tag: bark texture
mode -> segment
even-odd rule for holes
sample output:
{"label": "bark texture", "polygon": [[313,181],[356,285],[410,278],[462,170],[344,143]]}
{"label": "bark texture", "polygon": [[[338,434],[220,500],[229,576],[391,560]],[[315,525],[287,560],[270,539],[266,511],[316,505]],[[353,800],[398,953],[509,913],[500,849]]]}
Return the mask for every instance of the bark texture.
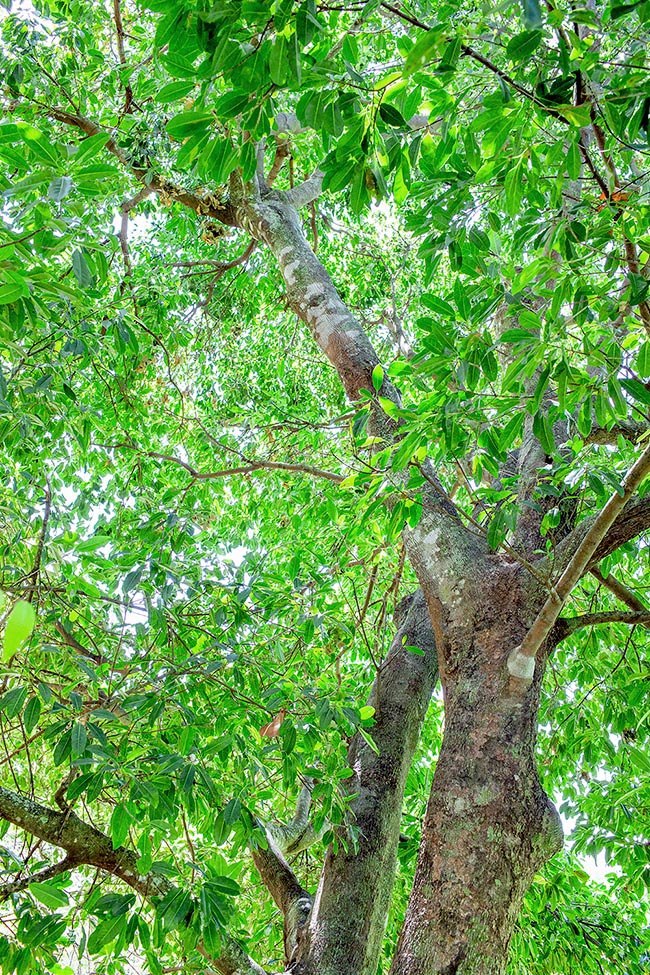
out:
{"label": "bark texture", "polygon": [[[358,832],[358,846],[356,850],[343,827],[339,839],[347,844],[347,850],[328,851],[302,953],[302,971],[316,975],[375,975],[377,968],[395,875],[404,789],[407,775],[438,673],[435,642],[423,595],[419,591],[402,602],[401,609],[402,621],[389,652],[380,669],[367,702],[375,708],[375,724],[371,732],[378,751],[373,750],[359,734],[353,738],[349,751],[349,764],[356,774],[346,782],[346,792],[355,796],[350,805],[350,822]],[[409,645],[420,648],[421,655],[408,650]]]}
{"label": "bark texture", "polygon": [[541,787],[534,759],[534,744],[543,660],[539,661],[535,679],[521,698],[511,696],[506,662],[511,648],[519,643],[537,602],[524,600],[518,567],[495,566],[484,582],[474,605],[464,604],[472,620],[471,631],[451,629],[442,653],[455,652],[445,670],[445,733],[427,809],[412,894],[390,975],[502,975],[506,968],[509,943],[524,895],[536,871],[561,847],[561,830],[558,817]]}

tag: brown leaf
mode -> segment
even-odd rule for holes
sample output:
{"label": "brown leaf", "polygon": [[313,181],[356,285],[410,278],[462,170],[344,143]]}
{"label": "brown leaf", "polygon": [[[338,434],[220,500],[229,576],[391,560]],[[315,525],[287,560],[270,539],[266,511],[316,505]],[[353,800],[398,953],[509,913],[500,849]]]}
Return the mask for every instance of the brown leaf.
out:
{"label": "brown leaf", "polygon": [[287,710],[283,708],[278,713],[271,721],[258,730],[261,736],[271,738],[275,738],[279,735],[280,728],[287,714]]}

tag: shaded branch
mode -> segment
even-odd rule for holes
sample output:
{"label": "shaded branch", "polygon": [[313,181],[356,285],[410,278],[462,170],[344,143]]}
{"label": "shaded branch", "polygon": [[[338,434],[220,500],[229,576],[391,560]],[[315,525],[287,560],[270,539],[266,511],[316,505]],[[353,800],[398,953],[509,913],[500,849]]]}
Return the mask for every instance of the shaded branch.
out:
{"label": "shaded branch", "polygon": [[507,665],[511,681],[511,689],[521,691],[530,686],[534,673],[536,655],[548,636],[569,594],[595,558],[597,551],[607,537],[626,504],[650,471],[650,447],[648,445],[624,479],[622,485],[622,494],[615,493],[592,522],[582,539],[521,644],[510,654]]}
{"label": "shaded branch", "polygon": [[[120,879],[144,898],[155,905],[156,898],[161,897],[175,889],[167,879],[153,872],[141,874],[137,867],[139,855],[123,847],[115,850],[109,837],[81,820],[73,811],[58,812],[0,786],[0,817],[47,843],[65,850],[69,862],[76,866],[88,865],[96,867]],[[248,957],[237,942],[225,937],[222,942],[223,954],[213,959],[201,944],[196,947],[222,975],[265,975],[264,970]]]}
{"label": "shaded branch", "polygon": [[28,585],[24,597],[25,601],[32,602],[38,586],[42,557],[51,509],[51,492],[49,484],[46,477],[45,487],[43,488],[45,498],[43,518],[32,568],[27,577],[28,581]]}
{"label": "shaded branch", "polygon": [[24,890],[33,883],[42,883],[70,870],[77,866],[77,862],[73,858],[66,856],[63,860],[36,873],[12,882],[0,885],[0,902],[12,894]]}
{"label": "shaded branch", "polygon": [[385,658],[378,668],[377,675],[367,701],[375,710],[373,726],[363,736],[359,731],[353,736],[348,752],[348,765],[355,774],[341,783],[341,790],[350,807],[348,820],[339,830],[338,850],[328,849],[318,894],[303,947],[315,972],[339,971],[341,945],[346,945],[346,964],[348,972],[376,972],[378,967],[386,920],[392,896],[400,835],[404,787],[430,699],[438,677],[436,645],[423,593],[419,590],[399,603],[396,613],[397,633]]}
{"label": "shaded branch", "polygon": [[556,622],[554,629],[552,642],[556,644],[581,628],[603,624],[620,622],[630,625],[637,625],[650,626],[650,611],[646,610],[642,612],[606,611],[596,612],[568,618],[559,618]]}
{"label": "shaded branch", "polygon": [[598,567],[593,567],[589,570],[593,577],[597,579],[600,584],[604,586],[631,609],[635,612],[646,612],[647,608],[643,602],[637,597],[635,593],[619,580],[610,574],[606,578]]}
{"label": "shaded branch", "polygon": [[149,169],[133,166],[130,162],[126,153],[119,145],[116,139],[90,119],[55,107],[41,106],[45,113],[64,124],[77,128],[87,136],[103,134],[107,135],[106,149],[117,158],[127,171],[131,172],[134,177],[160,196],[162,202],[177,202],[203,216],[208,216],[228,226],[238,226],[235,217],[235,210],[230,204],[221,202],[215,194],[199,194],[183,188]]}
{"label": "shaded branch", "polygon": [[[626,543],[650,528],[650,497],[644,497],[630,502],[624,509],[622,513],[601,540],[590,562],[590,566],[596,564]],[[590,524],[596,519],[590,519]]]}
{"label": "shaded branch", "polygon": [[[251,848],[252,858],[263,882],[269,891],[275,903],[282,912],[284,920],[284,941],[285,963],[289,967],[295,959],[304,930],[312,909],[313,897],[300,883],[282,853],[272,833],[285,831],[292,834],[308,828],[308,815],[311,792],[311,785],[305,785],[301,791],[294,817],[290,826],[274,830],[267,828],[266,833],[268,845],[267,849]],[[305,789],[308,800],[305,804]]]}

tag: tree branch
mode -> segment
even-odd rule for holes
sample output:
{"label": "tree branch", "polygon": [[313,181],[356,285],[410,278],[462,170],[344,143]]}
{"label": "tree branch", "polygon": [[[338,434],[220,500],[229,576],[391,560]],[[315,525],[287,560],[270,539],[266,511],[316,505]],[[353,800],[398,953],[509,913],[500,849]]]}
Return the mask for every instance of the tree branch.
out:
{"label": "tree branch", "polygon": [[592,522],[570,560],[522,642],[509,656],[507,665],[512,689],[520,692],[530,686],[534,673],[536,656],[556,621],[569,594],[583,575],[629,500],[650,471],[650,445],[641,455],[623,480],[622,494],[615,493]]}
{"label": "tree branch", "polygon": [[593,577],[597,579],[599,583],[607,588],[631,609],[635,612],[646,612],[647,608],[643,602],[637,597],[635,593],[619,580],[612,576],[611,574],[605,577],[599,568],[595,566],[589,570]]}
{"label": "tree branch", "polygon": [[33,883],[39,883],[44,882],[70,870],[77,866],[77,862],[73,858],[66,856],[63,860],[36,873],[0,886],[0,902],[12,894],[23,890],[29,887]]}
{"label": "tree branch", "polygon": [[43,518],[32,569],[26,578],[29,580],[24,599],[28,602],[32,602],[38,586],[43,550],[47,533],[48,524],[51,511],[51,492],[49,483],[46,477],[45,487],[43,488],[45,497]]}
{"label": "tree branch", "polygon": [[99,445],[107,449],[128,449],[137,451],[143,456],[176,464],[188,472],[194,480],[213,480],[243,474],[257,473],[264,470],[274,470],[301,473],[339,483],[344,480],[344,476],[301,463],[290,463],[270,461],[250,461],[246,464],[236,467],[207,472],[198,471],[190,464],[177,457],[153,451],[138,451],[138,447],[125,442],[117,444],[105,444]]}
{"label": "tree branch", "polygon": [[322,185],[324,174],[321,170],[316,170],[308,179],[294,187],[282,193],[283,198],[291,205],[298,209],[315,201],[320,195],[322,191]]}
{"label": "tree branch", "polygon": [[[51,845],[66,850],[68,860],[77,866],[92,865],[120,879],[149,902],[170,892],[175,888],[167,879],[152,872],[141,874],[137,869],[138,854],[123,847],[115,850],[108,836],[84,822],[73,811],[58,812],[0,786],[0,817]],[[265,975],[264,970],[245,954],[237,942],[229,938],[223,938],[223,954],[213,959],[200,944],[197,948],[222,975]]]}
{"label": "tree branch", "polygon": [[[274,839],[271,830],[266,830],[268,849],[251,848],[252,857],[261,878],[284,917],[284,941],[285,964],[288,969],[295,960],[303,933],[311,912],[313,901],[311,894],[301,885]],[[311,786],[304,786],[301,792],[293,822],[297,822],[300,813],[306,787],[311,797]],[[304,823],[306,829],[309,822]],[[302,819],[297,826],[302,825]],[[305,819],[308,814],[307,806]]]}
{"label": "tree branch", "polygon": [[126,153],[119,145],[116,139],[90,119],[55,107],[41,106],[44,112],[53,118],[67,125],[77,128],[87,136],[103,134],[107,136],[106,147],[137,180],[158,194],[163,202],[177,202],[200,214],[214,219],[228,226],[237,226],[234,208],[228,203],[222,202],[214,193],[200,194],[183,188],[149,169],[133,166],[130,162]]}
{"label": "tree branch", "polygon": [[364,735],[356,732],[348,751],[348,764],[355,774],[341,783],[342,792],[350,800],[348,822],[339,829],[339,850],[328,849],[319,889],[302,950],[309,955],[313,970],[321,972],[340,971],[341,944],[346,946],[346,967],[351,972],[376,972],[394,883],[405,784],[432,692],[438,679],[437,650],[425,601],[420,590],[400,602],[396,615],[398,629],[387,655],[379,668],[367,701],[375,710],[373,727]]}
{"label": "tree branch", "polygon": [[555,623],[553,644],[559,642],[581,628],[602,624],[619,622],[631,625],[637,625],[650,626],[650,611],[646,610],[641,612],[603,611],[566,618],[559,618]]}

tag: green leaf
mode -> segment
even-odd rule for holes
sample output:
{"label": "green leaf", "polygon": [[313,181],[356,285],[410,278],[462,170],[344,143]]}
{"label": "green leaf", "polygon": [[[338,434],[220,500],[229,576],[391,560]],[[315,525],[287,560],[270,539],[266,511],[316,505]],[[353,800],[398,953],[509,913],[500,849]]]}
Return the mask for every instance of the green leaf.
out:
{"label": "green leaf", "polygon": [[580,106],[564,105],[557,105],[557,111],[575,127],[582,128],[589,126],[591,123],[591,105],[588,103]]}
{"label": "green leaf", "polygon": [[404,73],[407,75],[411,74],[418,70],[435,57],[446,43],[446,39],[442,29],[436,28],[420,35],[417,41],[407,54],[404,67]]}
{"label": "green leaf", "polygon": [[80,757],[85,752],[87,741],[87,734],[85,725],[81,722],[76,722],[71,729],[71,749],[72,757],[75,758]]}
{"label": "green leaf", "polygon": [[72,180],[70,176],[55,177],[50,183],[47,192],[48,196],[54,201],[61,201],[69,194],[72,188]]}
{"label": "green leaf", "polygon": [[506,47],[506,53],[511,61],[516,62],[527,59],[534,53],[541,43],[543,33],[539,30],[528,30],[517,35],[510,40]]}
{"label": "green leaf", "polygon": [[159,90],[155,96],[155,102],[166,104],[186,97],[194,89],[195,85],[194,81],[174,81],[165,85]]}
{"label": "green leaf", "polygon": [[43,882],[34,882],[29,885],[29,891],[42,903],[47,907],[54,910],[63,907],[67,907],[69,904],[68,894],[51,883]]}
{"label": "green leaf", "polygon": [[274,84],[281,87],[285,84],[288,73],[288,62],[286,50],[286,42],[283,35],[277,35],[271,46],[269,58],[269,75]]}
{"label": "green leaf", "polygon": [[389,126],[400,128],[407,128],[407,123],[400,112],[393,106],[384,102],[379,107],[379,115]]}
{"label": "green leaf", "polygon": [[12,609],[6,621],[3,642],[3,653],[2,658],[3,662],[9,662],[31,635],[35,625],[36,615],[32,604],[23,600],[18,600]]}
{"label": "green leaf", "polygon": [[35,694],[28,702],[24,712],[23,721],[26,733],[30,735],[39,722],[41,711],[41,703],[40,698]]}
{"label": "green leaf", "polygon": [[524,25],[527,31],[531,31],[541,27],[543,22],[539,0],[521,0]]}
{"label": "green leaf", "polygon": [[92,274],[85,258],[82,252],[77,248],[72,254],[72,267],[74,275],[80,288],[87,290],[92,284]]}
{"label": "green leaf", "polygon": [[114,808],[110,822],[110,829],[111,837],[114,849],[117,849],[123,846],[128,836],[131,823],[131,817],[126,807],[123,803],[118,803]]}
{"label": "green leaf", "polygon": [[650,405],[650,391],[646,386],[646,385],[635,379],[621,379],[620,384],[634,399],[646,405]]}
{"label": "green leaf", "polygon": [[213,116],[211,112],[187,111],[175,116],[166,123],[165,127],[170,136],[176,139],[182,139],[207,131],[213,121]]}
{"label": "green leaf", "polygon": [[384,377],[384,371],[381,365],[378,364],[373,367],[371,379],[372,379],[372,384],[377,393],[381,388],[383,383]]}

